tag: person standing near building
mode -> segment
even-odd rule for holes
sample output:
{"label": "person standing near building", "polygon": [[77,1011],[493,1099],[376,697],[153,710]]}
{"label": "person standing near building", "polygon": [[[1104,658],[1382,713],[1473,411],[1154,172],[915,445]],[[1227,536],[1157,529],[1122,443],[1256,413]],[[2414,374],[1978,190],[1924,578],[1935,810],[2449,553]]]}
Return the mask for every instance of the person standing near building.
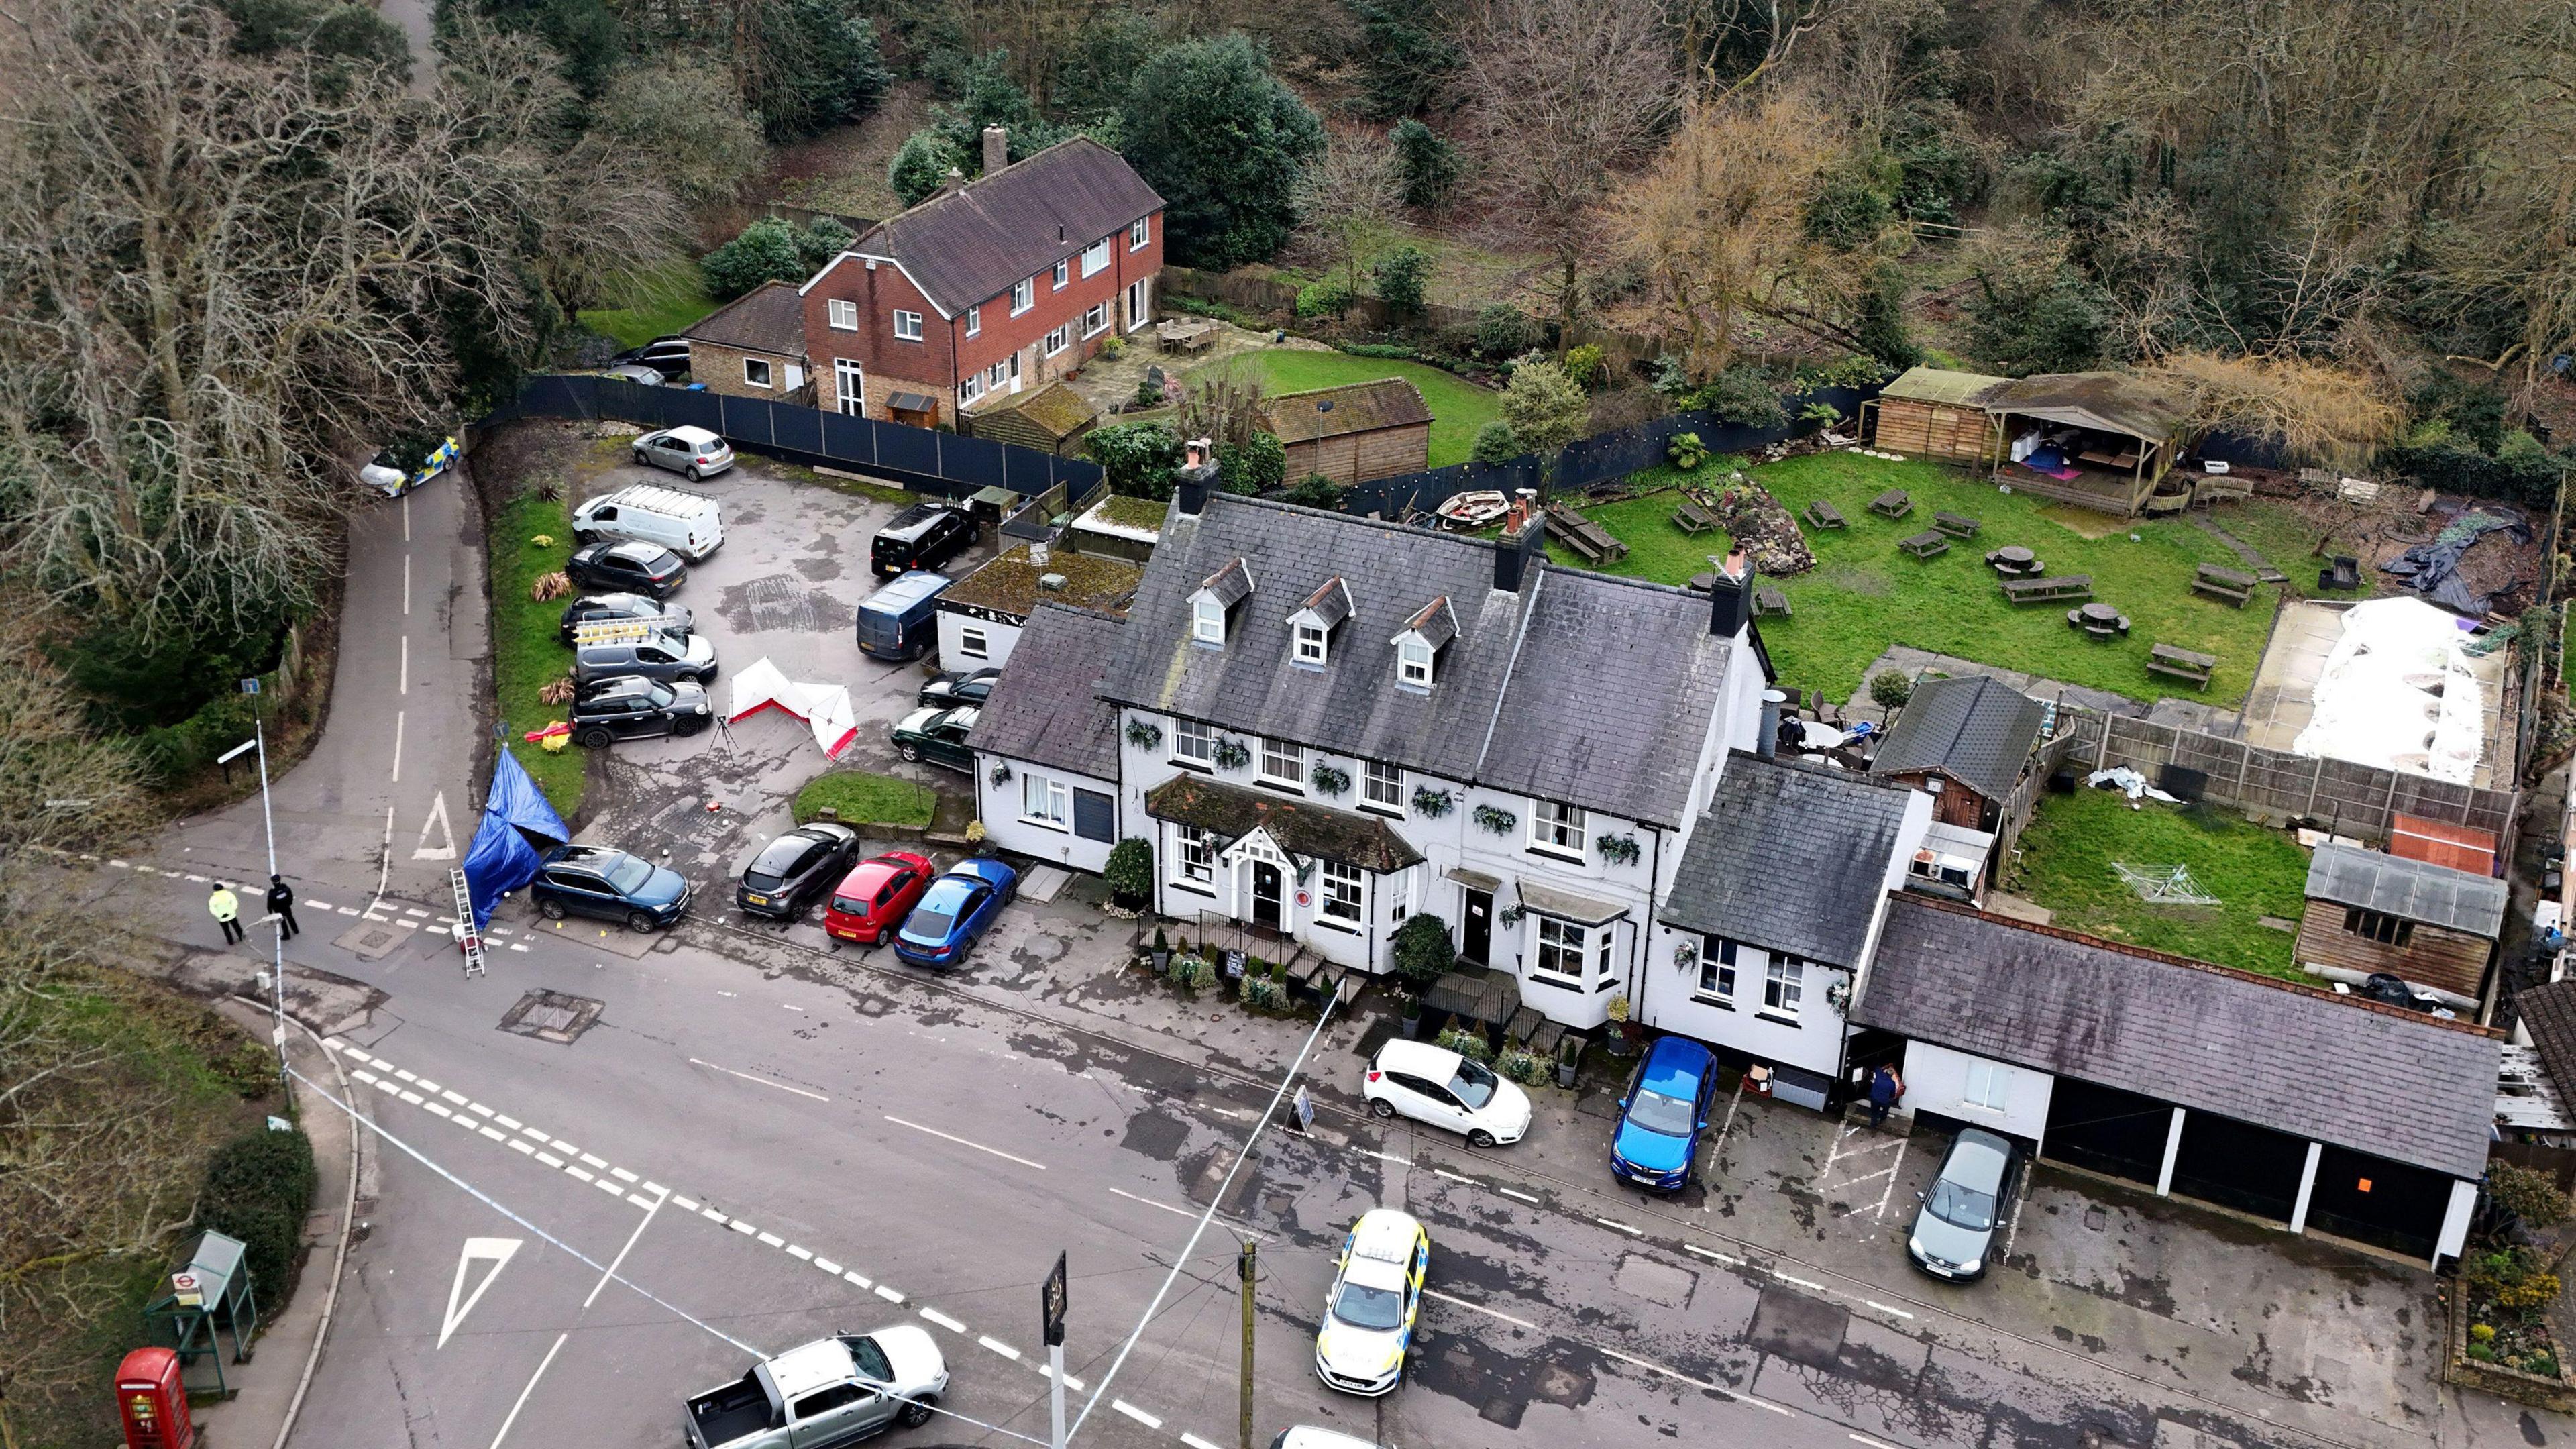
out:
{"label": "person standing near building", "polygon": [[1870,1126],[1880,1126],[1889,1112],[1901,1099],[1904,1093],[1904,1085],[1891,1064],[1880,1063],[1871,1079],[1868,1090]]}
{"label": "person standing near building", "polygon": [[208,910],[222,930],[226,944],[238,944],[244,940],[244,932],[238,920],[240,905],[238,897],[227,883],[218,881],[208,899]]}
{"label": "person standing near building", "polygon": [[282,876],[273,874],[266,896],[267,909],[279,919],[283,939],[291,939],[300,934],[300,928],[293,914],[294,892],[284,883]]}

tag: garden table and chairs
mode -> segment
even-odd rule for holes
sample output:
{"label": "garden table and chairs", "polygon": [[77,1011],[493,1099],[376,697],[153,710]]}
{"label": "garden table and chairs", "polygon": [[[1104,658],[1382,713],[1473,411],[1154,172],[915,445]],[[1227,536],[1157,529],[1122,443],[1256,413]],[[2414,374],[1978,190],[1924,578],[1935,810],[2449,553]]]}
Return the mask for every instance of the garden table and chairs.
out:
{"label": "garden table and chairs", "polygon": [[2128,634],[2131,622],[2112,605],[2096,601],[2082,604],[2068,612],[2067,616],[2070,626],[2081,628],[2088,636],[2098,639],[2109,639]]}

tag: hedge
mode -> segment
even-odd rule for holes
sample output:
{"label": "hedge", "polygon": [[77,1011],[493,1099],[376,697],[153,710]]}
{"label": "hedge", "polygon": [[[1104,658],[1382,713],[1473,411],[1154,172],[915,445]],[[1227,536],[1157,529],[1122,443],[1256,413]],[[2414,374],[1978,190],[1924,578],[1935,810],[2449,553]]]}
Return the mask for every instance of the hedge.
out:
{"label": "hedge", "polygon": [[2377,468],[2440,491],[2501,500],[2546,509],[2554,505],[2564,462],[2547,454],[2504,459],[2446,442],[2423,446],[2399,445],[2381,449],[2374,460]]}
{"label": "hedge", "polygon": [[301,1129],[278,1131],[261,1128],[237,1138],[217,1150],[208,1163],[195,1217],[196,1228],[223,1233],[242,1241],[263,1316],[274,1316],[291,1299],[299,1272],[301,1240],[318,1182],[311,1142]]}

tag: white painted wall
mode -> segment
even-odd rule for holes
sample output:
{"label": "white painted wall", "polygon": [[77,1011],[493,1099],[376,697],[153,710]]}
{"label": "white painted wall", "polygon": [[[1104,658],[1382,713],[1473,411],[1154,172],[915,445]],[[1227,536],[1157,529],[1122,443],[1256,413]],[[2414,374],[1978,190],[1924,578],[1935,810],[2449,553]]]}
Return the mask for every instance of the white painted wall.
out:
{"label": "white painted wall", "polygon": [[1760,1059],[1832,1076],[1839,1069],[1846,1022],[1827,1000],[1830,987],[1849,980],[1849,972],[1810,961],[1805,967],[1799,1009],[1794,1019],[1764,1010],[1767,954],[1755,947],[1738,946],[1735,996],[1728,998],[1699,995],[1700,962],[1682,965],[1677,948],[1686,942],[1699,951],[1701,937],[1659,925],[1653,930],[1640,1020],[1653,1027],[1744,1052]]}
{"label": "white painted wall", "polygon": [[[996,784],[991,777],[999,756],[980,754],[976,758],[977,813],[994,845],[1040,860],[1095,874],[1100,872],[1125,820],[1116,783],[1014,760],[1008,762],[1013,778]],[[1112,840],[1094,841],[1072,834],[1071,791],[1077,787],[1106,795],[1111,799]],[[1026,815],[1025,781],[1032,777],[1065,784],[1067,815],[1063,829]]]}
{"label": "white painted wall", "polygon": [[[1021,632],[1020,625],[970,617],[952,610],[942,609],[937,614],[940,667],[946,670],[960,671],[1005,666]],[[984,654],[968,653],[970,631],[981,633],[984,641]]]}
{"label": "white painted wall", "polygon": [[[1907,1090],[1901,1106],[1906,1112],[1930,1112],[2033,1142],[2043,1136],[2055,1079],[2048,1073],[1997,1062],[1922,1041],[1910,1041],[1900,1071]],[[1972,1085],[1979,1095],[1971,1099]],[[1986,1104],[2000,1100],[2001,1107]]]}

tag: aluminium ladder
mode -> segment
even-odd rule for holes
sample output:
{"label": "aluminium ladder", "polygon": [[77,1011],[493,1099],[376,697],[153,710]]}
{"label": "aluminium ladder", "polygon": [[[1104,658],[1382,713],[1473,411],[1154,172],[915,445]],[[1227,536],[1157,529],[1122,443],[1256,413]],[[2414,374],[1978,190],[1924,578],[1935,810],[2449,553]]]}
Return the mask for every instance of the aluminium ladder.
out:
{"label": "aluminium ladder", "polygon": [[449,871],[449,882],[454,905],[457,937],[464,956],[464,973],[468,978],[486,975],[486,953],[482,935],[475,925],[468,884],[461,866]]}

